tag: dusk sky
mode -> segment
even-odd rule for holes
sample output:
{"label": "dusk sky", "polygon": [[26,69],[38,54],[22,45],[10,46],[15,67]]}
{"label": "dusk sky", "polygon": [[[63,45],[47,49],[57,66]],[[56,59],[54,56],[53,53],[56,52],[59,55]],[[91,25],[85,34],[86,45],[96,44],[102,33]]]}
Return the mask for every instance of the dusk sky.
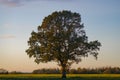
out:
{"label": "dusk sky", "polygon": [[120,67],[120,0],[0,0],[0,68],[3,68],[9,71],[25,71],[30,72],[34,70],[34,69],[45,68],[56,68],[58,67],[57,63],[52,62],[50,63],[40,63],[39,65],[34,62],[34,58],[29,58],[29,57],[25,51],[28,47],[28,46],[27,42],[29,38],[32,31],[37,31],[37,26],[41,25],[44,18],[50,14],[55,11],[70,10],[70,11],[80,13],[82,21],[82,23],[84,23],[86,34],[88,37],[89,41],[96,40],[98,40],[102,45],[100,52],[99,50],[98,60],[95,60],[95,58],[91,56],[87,58],[82,58],[82,62],[78,64],[74,64],[70,67],[73,68],[83,67],[88,68],[104,67],[109,66],[116,67]]}

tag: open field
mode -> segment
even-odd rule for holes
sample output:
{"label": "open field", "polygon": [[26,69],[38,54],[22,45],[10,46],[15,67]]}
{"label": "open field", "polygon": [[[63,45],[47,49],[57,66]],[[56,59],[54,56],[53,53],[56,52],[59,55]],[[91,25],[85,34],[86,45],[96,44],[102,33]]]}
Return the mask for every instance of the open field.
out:
{"label": "open field", "polygon": [[[0,74],[0,80],[61,80],[61,74]],[[120,80],[120,74],[67,74],[67,79],[65,80]]]}

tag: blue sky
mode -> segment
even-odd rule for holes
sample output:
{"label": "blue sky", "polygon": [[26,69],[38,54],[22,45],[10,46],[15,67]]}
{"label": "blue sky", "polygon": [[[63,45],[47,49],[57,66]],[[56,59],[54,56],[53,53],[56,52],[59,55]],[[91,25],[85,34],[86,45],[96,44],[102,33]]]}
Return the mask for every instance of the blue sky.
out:
{"label": "blue sky", "polygon": [[68,0],[18,0],[0,0],[0,68],[4,68],[10,71],[16,70],[19,71],[31,71],[35,69],[47,67],[48,68],[58,67],[56,63],[50,63],[44,64],[40,63],[38,66],[33,60],[35,59],[29,59],[29,58],[25,52],[25,51],[28,47],[27,42],[30,36],[30,34],[33,30],[35,31],[37,30],[37,26],[42,24],[42,20],[43,20],[45,16],[47,16],[53,12],[56,11],[67,10],[71,10],[72,12],[76,12],[81,14],[82,23],[84,23],[85,27],[86,28],[84,28],[89,39],[90,40],[99,40],[102,44],[102,45],[99,56],[97,61],[91,56],[88,57],[90,58],[83,58],[83,61],[77,65],[75,64],[72,65],[72,68],[83,67],[90,67],[90,68],[94,67],[111,66],[115,66],[120,67],[120,57],[119,59],[120,53],[120,42],[119,44],[120,38],[120,10],[120,0]]}

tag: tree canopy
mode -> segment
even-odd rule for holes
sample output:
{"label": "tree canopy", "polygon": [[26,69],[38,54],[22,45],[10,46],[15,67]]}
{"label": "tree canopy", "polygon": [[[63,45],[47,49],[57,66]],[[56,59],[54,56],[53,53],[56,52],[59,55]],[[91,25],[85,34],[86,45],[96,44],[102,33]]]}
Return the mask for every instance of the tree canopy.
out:
{"label": "tree canopy", "polygon": [[35,62],[39,64],[41,62],[45,62],[54,61],[58,62],[58,63],[62,68],[63,72],[65,72],[67,67],[71,65],[71,64],[75,62],[77,63],[81,61],[81,57],[88,57],[89,54],[94,56],[97,60],[98,50],[100,49],[101,43],[97,41],[99,40],[92,41],[88,41],[88,37],[87,37],[84,29],[84,25],[85,24],[81,23],[81,17],[79,13],[68,11],[64,10],[66,11],[59,11],[54,12],[50,15],[49,15],[43,19],[42,25],[38,26],[38,32],[32,31],[31,36],[28,41],[29,48],[26,51],[29,56],[29,57],[33,57],[35,58]]}

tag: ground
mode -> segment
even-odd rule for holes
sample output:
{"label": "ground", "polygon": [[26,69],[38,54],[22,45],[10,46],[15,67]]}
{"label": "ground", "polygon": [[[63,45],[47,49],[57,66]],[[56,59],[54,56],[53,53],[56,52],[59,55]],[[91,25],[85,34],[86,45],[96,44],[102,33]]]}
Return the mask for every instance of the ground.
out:
{"label": "ground", "polygon": [[[0,80],[61,80],[61,74],[0,74]],[[67,74],[67,79],[64,80],[120,80],[120,74]]]}

